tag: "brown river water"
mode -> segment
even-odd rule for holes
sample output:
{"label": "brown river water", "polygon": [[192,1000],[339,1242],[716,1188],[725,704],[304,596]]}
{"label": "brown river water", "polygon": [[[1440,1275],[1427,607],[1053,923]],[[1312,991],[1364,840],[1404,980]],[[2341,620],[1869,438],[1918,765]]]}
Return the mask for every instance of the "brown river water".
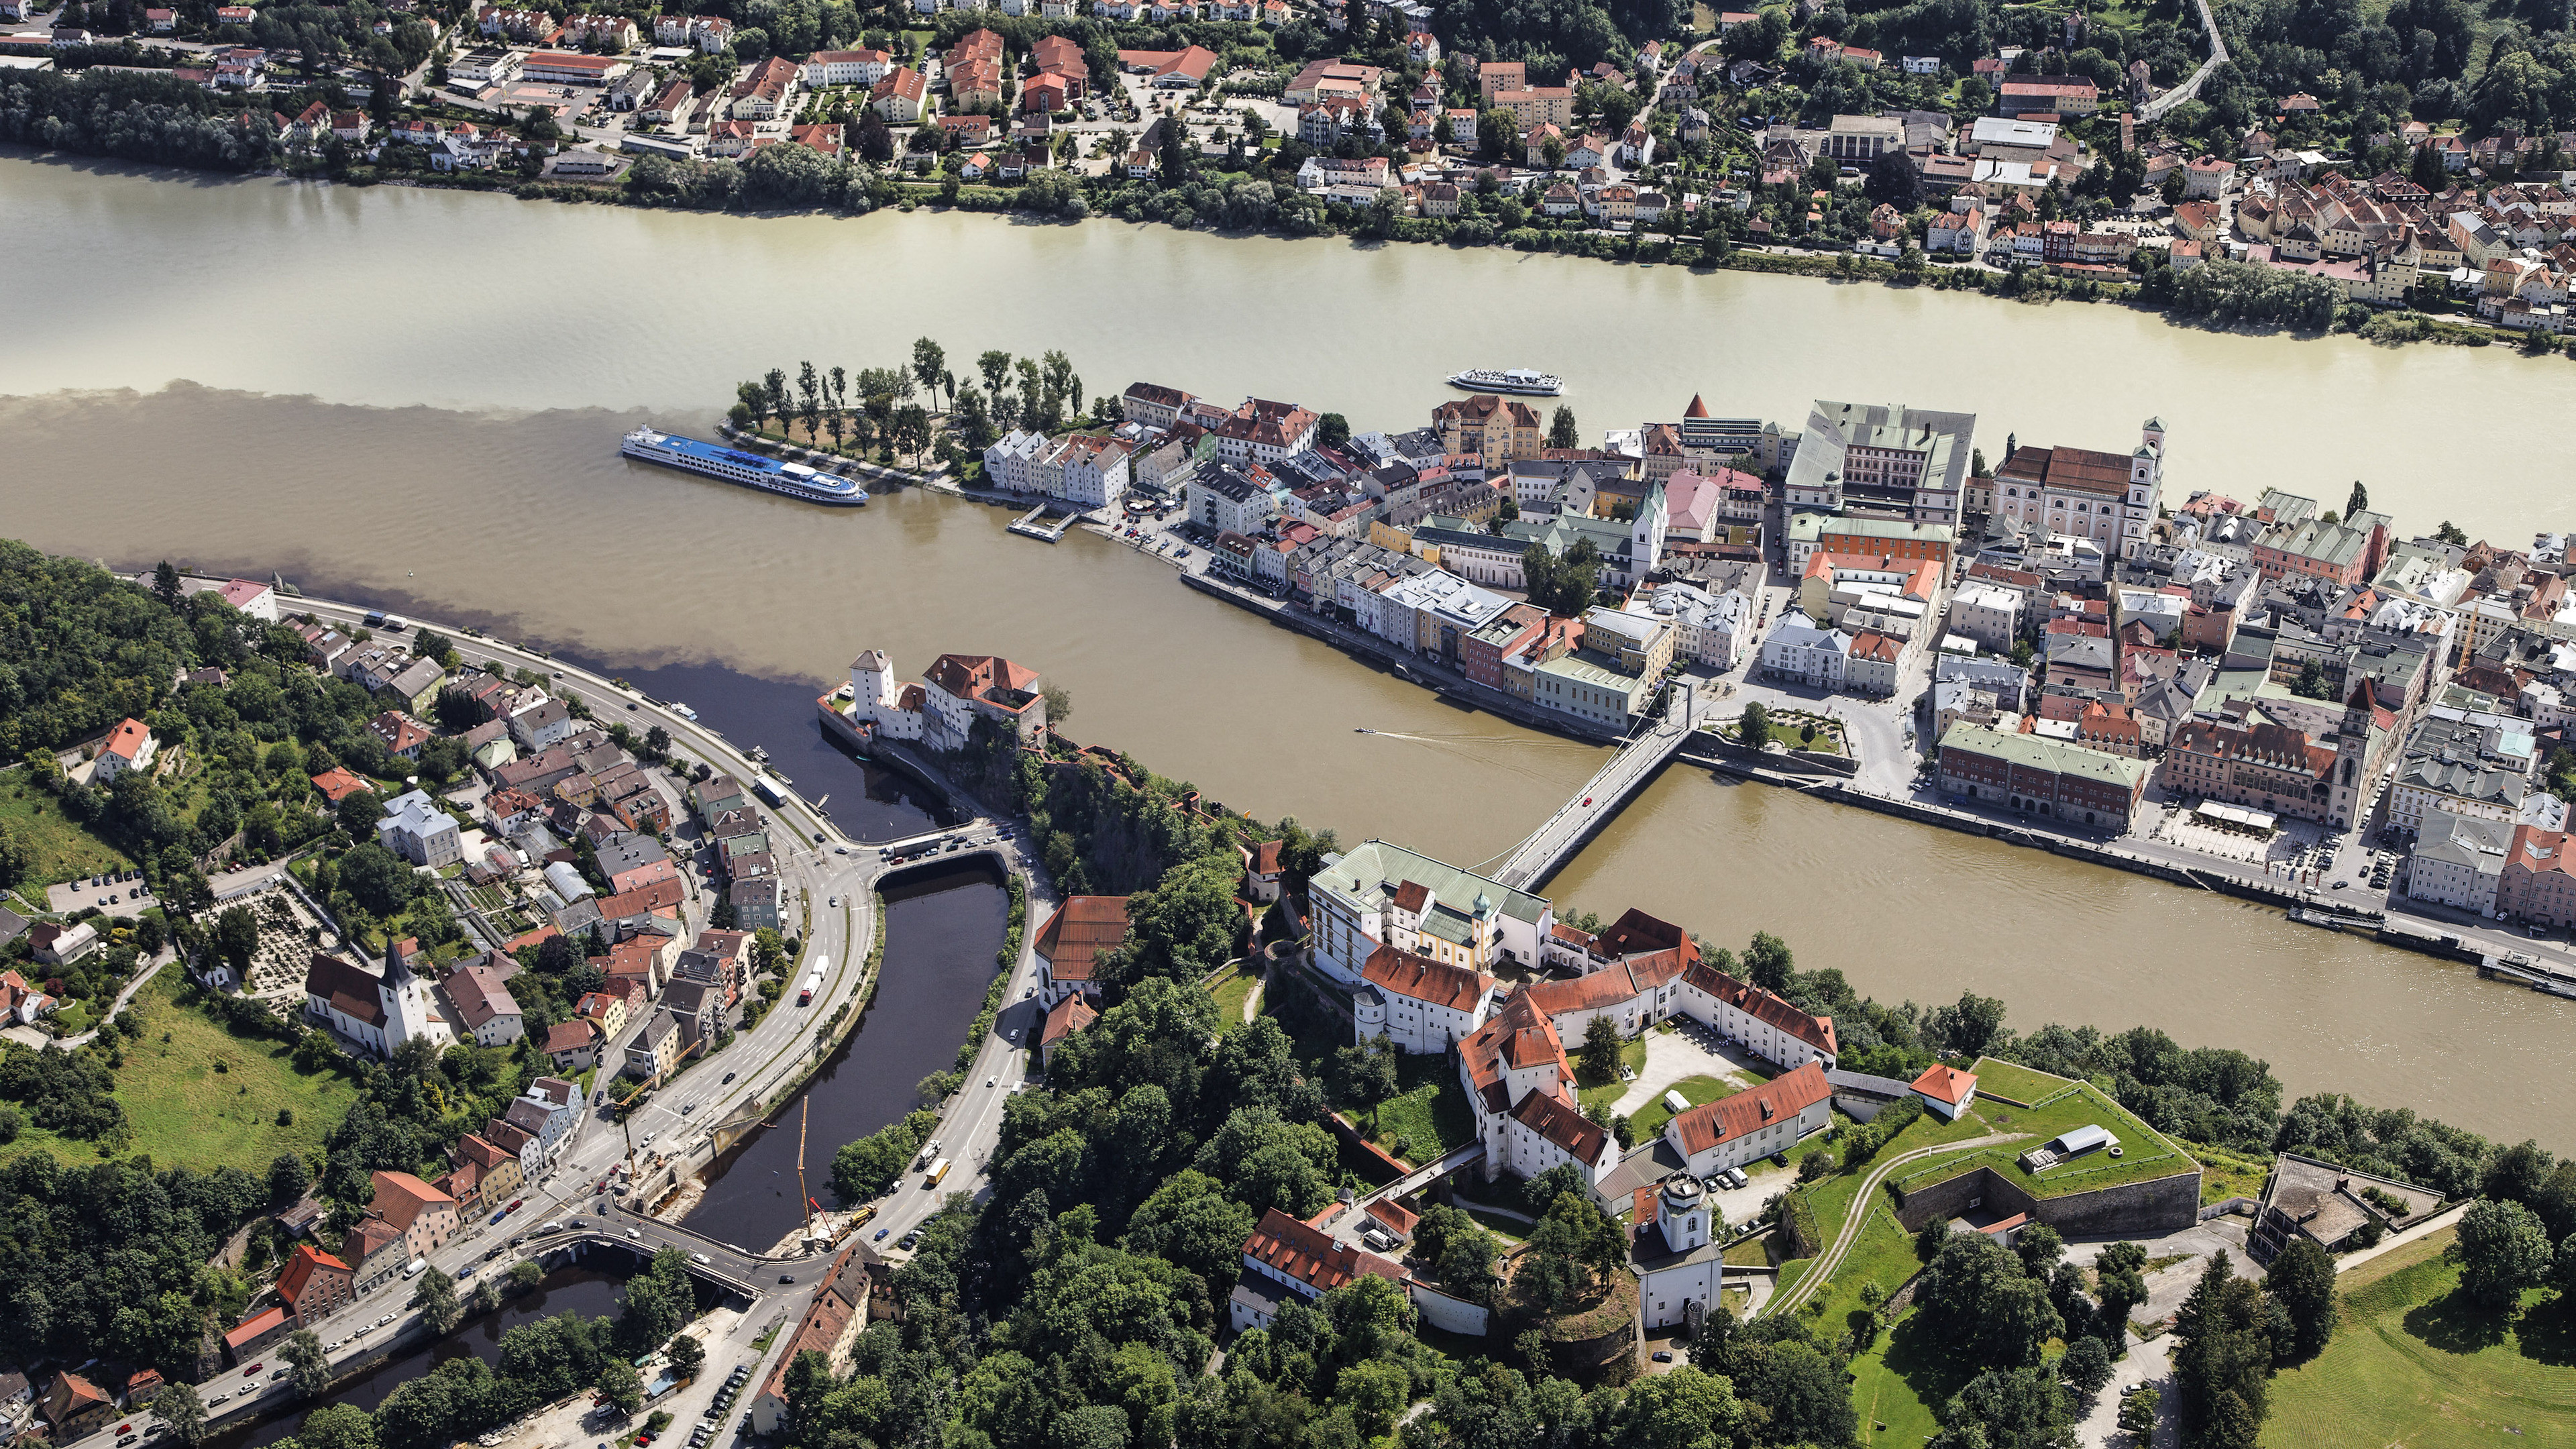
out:
{"label": "brown river water", "polygon": [[[0,304],[0,534],[120,565],[170,558],[262,573],[634,667],[697,663],[823,687],[872,644],[912,671],[942,650],[1010,654],[1073,691],[1072,736],[1120,746],[1237,809],[1403,841],[1469,865],[1504,851],[1589,775],[1599,752],[1442,705],[1424,692],[1173,583],[1168,567],[1081,533],[1052,546],[1007,535],[1001,511],[911,491],[831,512],[622,462],[615,440],[640,420],[703,430],[738,379],[777,365],[892,365],[928,332],[962,374],[980,349],[1067,350],[1097,393],[1145,376],[1221,398],[1289,395],[1368,427],[1418,424],[1460,365],[1540,365],[1563,374],[1587,432],[1675,416],[1695,390],[1717,411],[1795,420],[1815,395],[1977,410],[1990,458],[2007,435],[2123,450],[2150,413],[2167,422],[2178,489],[2301,488],[2337,507],[2354,477],[2410,527],[2447,518],[2504,542],[2576,522],[2576,462],[2535,429],[2576,414],[2576,363],[2484,352],[2204,334],[2131,312],[1482,252],[1215,237],[1102,222],[1067,228],[952,215],[746,219],[527,204],[465,194],[142,175],[0,157],[0,247],[40,262]],[[1551,885],[1568,909],[1642,907],[1725,942],[1768,928],[1881,999],[2001,995],[2015,1022],[2154,1023],[2188,1044],[2234,1045],[2268,1059],[2294,1093],[2337,1088],[2500,1136],[2576,1147],[2576,1007],[2210,895],[1674,768]]]}

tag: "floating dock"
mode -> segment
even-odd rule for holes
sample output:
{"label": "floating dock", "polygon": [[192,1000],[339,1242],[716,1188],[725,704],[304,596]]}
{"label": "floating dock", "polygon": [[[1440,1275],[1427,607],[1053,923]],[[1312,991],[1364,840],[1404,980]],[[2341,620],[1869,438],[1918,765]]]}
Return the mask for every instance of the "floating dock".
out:
{"label": "floating dock", "polygon": [[1051,543],[1059,541],[1078,519],[1078,514],[1069,513],[1050,519],[1050,505],[1040,504],[1009,526],[1009,532],[1042,540]]}

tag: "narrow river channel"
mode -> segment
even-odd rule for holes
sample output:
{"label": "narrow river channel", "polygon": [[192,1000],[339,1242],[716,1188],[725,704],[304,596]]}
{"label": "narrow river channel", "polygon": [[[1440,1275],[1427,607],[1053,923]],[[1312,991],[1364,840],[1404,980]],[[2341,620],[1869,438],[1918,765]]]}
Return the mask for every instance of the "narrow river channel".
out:
{"label": "narrow river channel", "polygon": [[519,1326],[569,1311],[587,1319],[616,1314],[623,1278],[584,1267],[569,1267],[548,1274],[534,1294],[507,1300],[495,1313],[469,1321],[443,1340],[411,1346],[340,1385],[320,1403],[306,1404],[210,1438],[207,1449],[256,1449],[296,1433],[310,1409],[325,1403],[343,1404],[372,1411],[400,1384],[429,1373],[450,1360],[472,1355],[497,1364],[502,1335]]}
{"label": "narrow river channel", "polygon": [[[998,872],[985,863],[900,871],[886,888],[886,947],[879,987],[859,1026],[802,1090],[709,1170],[707,1192],[684,1220],[726,1241],[763,1251],[796,1228],[800,1121],[804,1126],[804,1178],[807,1194],[831,1206],[830,1166],[837,1147],[899,1119],[918,1104],[914,1087],[923,1077],[948,1068],[991,980],[1006,921],[1007,898]],[[759,679],[710,663],[637,669],[580,657],[575,663],[627,680],[654,698],[684,702],[737,746],[760,746],[808,800],[827,800],[832,819],[857,840],[893,840],[920,833],[941,823],[937,804],[917,781],[856,759],[824,736],[814,723],[812,682]]]}
{"label": "narrow river channel", "polygon": [[705,1195],[684,1221],[723,1239],[763,1252],[798,1226],[800,1126],[810,1101],[810,1123],[802,1133],[803,1181],[807,1194],[831,1207],[830,1168],[836,1148],[901,1118],[919,1103],[913,1088],[925,1076],[948,1069],[994,975],[1007,913],[1007,897],[992,866],[965,865],[899,873],[885,890],[887,934],[883,971],[874,1001],[858,1029],[832,1056],[808,1086],[774,1113],[771,1123],[711,1167]]}

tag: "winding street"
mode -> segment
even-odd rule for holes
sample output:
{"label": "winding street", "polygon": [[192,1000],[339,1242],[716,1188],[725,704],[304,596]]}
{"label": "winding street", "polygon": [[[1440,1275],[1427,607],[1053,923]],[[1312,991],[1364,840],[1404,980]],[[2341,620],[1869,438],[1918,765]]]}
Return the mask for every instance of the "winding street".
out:
{"label": "winding street", "polygon": [[[791,893],[803,901],[807,963],[829,962],[824,990],[805,1008],[786,996],[721,1054],[681,1072],[619,1126],[596,1101],[579,1114],[544,1168],[522,1188],[517,1211],[468,1223],[427,1261],[460,1281],[589,1238],[649,1253],[667,1246],[690,1252],[699,1271],[749,1287],[756,1301],[724,1348],[749,1354],[756,1326],[801,1311],[804,1297],[827,1270],[832,1256],[731,1244],[640,1210],[607,1191],[621,1162],[649,1183],[667,1162],[681,1178],[703,1167],[717,1126],[752,1101],[774,1111],[830,1048],[834,1008],[858,1009],[867,955],[876,938],[876,886],[889,871],[876,844],[852,838],[783,784],[778,808],[761,807],[785,849],[775,852]],[[996,1017],[936,1130],[955,1167],[940,1191],[926,1190],[912,1172],[883,1199],[869,1227],[880,1254],[905,1257],[889,1240],[928,1219],[952,1193],[982,1194],[1006,1099],[1031,1071],[1042,1014],[1036,1007],[1034,937],[1057,899],[1040,866],[984,817],[909,838],[952,842],[957,854],[993,855],[1026,889],[1025,923]],[[538,672],[553,693],[581,698],[600,719],[659,725],[670,734],[674,765],[700,762],[749,782],[762,768],[722,735],[602,676],[522,647],[415,618],[452,639],[461,662]],[[412,1282],[401,1276],[312,1326],[330,1346],[335,1375],[350,1372],[408,1340],[433,1336],[409,1304]],[[258,1375],[229,1369],[207,1381],[210,1423],[223,1422],[295,1397],[292,1381],[264,1362]],[[300,596],[285,606],[339,626],[363,627],[368,607]],[[152,1420],[135,1412],[64,1449],[108,1449]],[[188,576],[188,588],[219,587],[225,579]],[[726,1356],[710,1345],[710,1365],[721,1367]],[[816,1149],[823,1163],[839,1143]],[[602,1059],[623,1058],[613,1043]]]}
{"label": "winding street", "polygon": [[1853,1208],[1833,1243],[1819,1255],[1792,1290],[1775,1295],[1761,1311],[1765,1316],[1793,1309],[1829,1280],[1867,1225],[1876,1189],[1892,1171],[1903,1165],[1948,1153],[1965,1151],[2027,1138],[2024,1133],[1996,1133],[1970,1139],[1920,1148],[1889,1159],[1875,1166],[1853,1196]]}

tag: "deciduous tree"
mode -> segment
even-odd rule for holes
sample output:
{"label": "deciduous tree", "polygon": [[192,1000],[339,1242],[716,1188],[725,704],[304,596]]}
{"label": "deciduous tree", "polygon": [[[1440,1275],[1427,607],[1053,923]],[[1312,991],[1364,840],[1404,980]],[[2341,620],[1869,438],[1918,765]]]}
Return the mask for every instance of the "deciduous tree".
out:
{"label": "deciduous tree", "polygon": [[2330,1255],[2304,1235],[2295,1235],[2268,1267],[2264,1282],[2265,1290],[2288,1313],[2295,1334],[2287,1356],[2304,1361],[2321,1352],[2331,1338],[2337,1319],[2336,1268]]}
{"label": "deciduous tree", "polygon": [[461,1319],[463,1309],[455,1291],[454,1280],[441,1269],[433,1266],[423,1271],[416,1281],[407,1306],[420,1312],[425,1323],[435,1334],[444,1335],[452,1330]]}
{"label": "deciduous tree", "polygon": [[2519,1202],[2482,1198],[2472,1204],[2460,1220],[2456,1239],[2445,1254],[2461,1267],[2461,1288],[2475,1301],[2492,1309],[2510,1309],[2517,1303],[2522,1289],[2540,1284],[2548,1274],[2554,1254],[2539,1218]]}

